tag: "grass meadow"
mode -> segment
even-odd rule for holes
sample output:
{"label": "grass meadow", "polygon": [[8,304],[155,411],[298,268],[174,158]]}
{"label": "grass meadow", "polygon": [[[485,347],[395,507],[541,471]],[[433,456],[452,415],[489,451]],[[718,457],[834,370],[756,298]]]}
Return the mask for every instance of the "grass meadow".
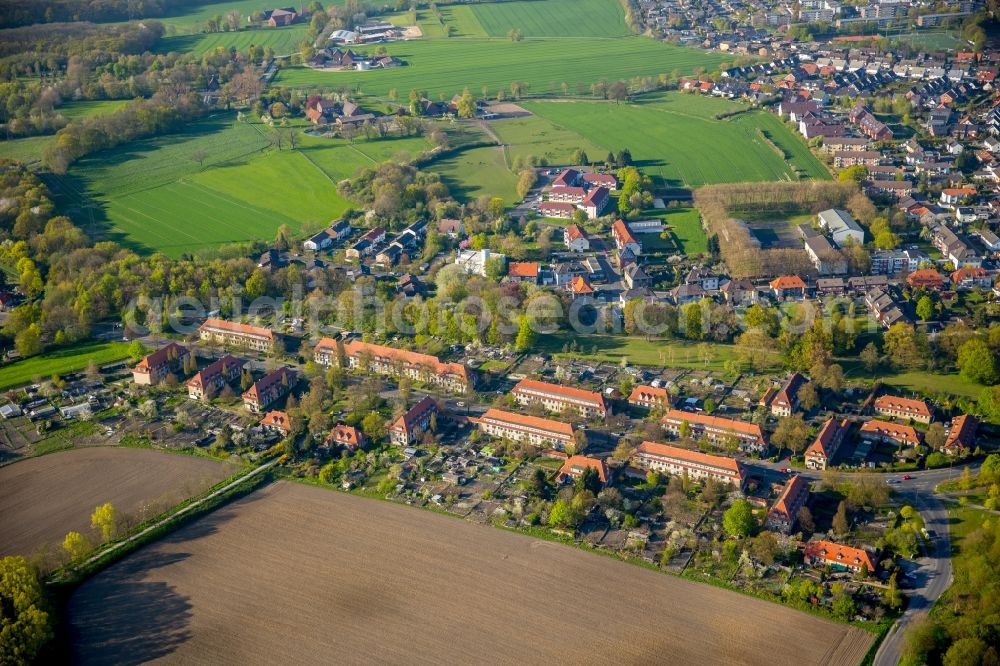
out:
{"label": "grass meadow", "polygon": [[[53,135],[41,135],[10,140],[0,141],[0,158],[12,159],[27,163],[38,162],[53,139]],[[57,111],[70,121],[113,112],[127,104],[132,100],[95,100],[70,102],[57,107]]]}
{"label": "grass meadow", "polygon": [[538,116],[498,120],[490,123],[491,128],[503,142],[509,146],[509,156],[512,161],[516,157],[536,156],[545,159],[552,164],[568,164],[574,152],[582,148],[591,160],[599,160],[605,157],[607,150],[595,143],[558,124]]}
{"label": "grass meadow", "polygon": [[[602,102],[574,102],[526,101],[523,106],[534,113],[580,136],[586,137],[606,151],[618,151],[627,147],[640,167],[667,187],[680,185],[695,187],[710,183],[789,180],[796,179],[791,165],[816,178],[830,178],[823,166],[808,152],[808,148],[773,116],[764,112],[752,111],[728,120],[714,120],[712,115],[741,108],[738,104],[725,100],[670,92],[630,104]],[[770,139],[792,155],[791,164],[783,159],[759,136],[758,127],[764,127]]]}
{"label": "grass meadow", "polygon": [[[310,233],[347,209],[349,203],[336,193],[336,183],[362,168],[404,153],[408,156],[429,146],[424,138],[387,139],[350,144],[345,141],[303,136],[298,150],[276,150],[268,146],[270,129],[260,125],[235,122],[231,114],[220,115],[192,125],[186,132],[137,142],[81,160],[66,177],[48,176],[49,186],[74,217],[89,230],[142,253],[161,252],[172,257],[235,242],[270,238],[283,223],[297,233]],[[201,165],[192,158],[200,151],[206,155]]]}
{"label": "grass meadow", "polygon": [[363,72],[325,72],[298,65],[281,68],[274,84],[316,91],[333,89],[348,85],[365,95],[385,98],[393,88],[402,97],[411,90],[423,91],[432,98],[459,93],[467,86],[479,96],[485,86],[489,97],[495,96],[500,89],[508,92],[512,81],[528,83],[528,94],[561,92],[563,82],[567,84],[570,91],[589,94],[589,85],[601,79],[613,80],[678,71],[688,73],[699,67],[714,70],[722,60],[721,56],[658,42],[642,37],[625,37],[595,42],[593,38],[526,39],[517,43],[504,39],[460,38],[419,40],[386,44],[388,53],[404,60],[407,66],[392,69]]}
{"label": "grass meadow", "polygon": [[166,54],[170,52],[204,54],[220,48],[246,51],[250,46],[271,47],[276,55],[287,55],[298,51],[301,43],[307,38],[308,27],[307,23],[298,23],[287,27],[250,29],[232,32],[181,34],[164,37],[156,46],[153,52]]}
{"label": "grass meadow", "polygon": [[434,162],[428,169],[441,175],[442,179],[457,199],[468,201],[483,195],[498,196],[510,204],[517,200],[517,174],[509,169],[502,149],[498,146],[473,148]]}
{"label": "grass meadow", "polygon": [[17,361],[0,366],[0,390],[32,383],[37,378],[47,379],[55,375],[60,375],[85,369],[92,359],[99,366],[128,357],[128,345],[121,342],[110,342],[100,343],[88,342]]}
{"label": "grass meadow", "polygon": [[519,29],[525,38],[542,37],[623,37],[630,35],[630,31],[624,20],[624,11],[621,3],[608,0],[547,0],[543,2],[533,0],[471,5],[470,9],[486,34],[493,37],[505,37],[511,29]]}

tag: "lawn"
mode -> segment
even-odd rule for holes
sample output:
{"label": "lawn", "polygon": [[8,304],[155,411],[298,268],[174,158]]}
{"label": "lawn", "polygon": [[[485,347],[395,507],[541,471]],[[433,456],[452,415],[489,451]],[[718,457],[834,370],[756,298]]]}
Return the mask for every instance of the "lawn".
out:
{"label": "lawn", "polygon": [[482,195],[499,196],[509,204],[517,200],[517,175],[507,167],[502,149],[498,147],[481,147],[467,150],[434,162],[427,167],[431,171],[439,173],[455,198],[468,202]]}
{"label": "lawn", "polygon": [[625,37],[596,42],[591,38],[565,38],[529,39],[515,43],[505,39],[461,38],[396,42],[385,45],[389,54],[403,59],[408,66],[393,69],[362,72],[325,72],[302,66],[291,66],[281,69],[275,80],[276,85],[307,89],[312,93],[322,90],[332,90],[347,84],[364,94],[384,98],[394,88],[401,96],[411,90],[423,91],[436,100],[439,94],[450,96],[459,93],[467,86],[478,96],[486,86],[491,97],[502,89],[508,91],[513,80],[528,83],[528,94],[561,91],[563,82],[574,92],[588,93],[591,84],[601,79],[613,80],[678,71],[688,74],[697,67],[715,69],[723,58],[716,54],[674,46],[642,37]]}
{"label": "lawn", "polygon": [[540,37],[622,37],[630,35],[630,31],[624,20],[624,10],[619,2],[612,0],[547,0],[543,2],[535,0],[471,5],[472,10],[479,23],[489,36],[505,37],[511,29],[518,29],[525,38]]}
{"label": "lawn", "polygon": [[[534,350],[547,352],[559,356],[566,356],[583,359],[620,363],[624,357],[628,363],[639,365],[699,369],[722,370],[725,361],[735,357],[733,346],[716,343],[697,343],[685,340],[648,340],[636,337],[559,332],[551,335],[540,335]],[[578,347],[578,352],[563,352],[564,345],[574,340]],[[699,348],[703,344],[708,353],[708,359],[703,358]],[[775,354],[775,367],[779,360]]]}
{"label": "lawn", "polygon": [[53,138],[50,134],[45,136],[35,136],[9,140],[0,141],[0,158],[4,158],[29,163],[41,160],[43,154]]}
{"label": "lawn", "polygon": [[100,343],[88,342],[14,362],[0,367],[0,390],[32,383],[38,378],[47,379],[55,375],[60,375],[85,369],[92,359],[99,366],[128,357],[128,345],[120,342],[112,342]]}
{"label": "lawn", "polygon": [[605,150],[617,151],[627,147],[638,165],[664,187],[684,186],[693,187],[711,183],[788,180],[797,179],[792,169],[793,163],[801,171],[814,177],[830,177],[803,143],[800,151],[785,150],[793,156],[792,164],[781,158],[759,135],[758,128],[764,128],[772,141],[783,146],[791,146],[800,141],[773,116],[761,111],[751,111],[729,120],[714,120],[713,115],[742,108],[735,103],[719,99],[674,93],[652,96],[634,104],[619,104],[595,101],[570,104],[557,102],[525,102],[523,106],[534,113],[591,140]]}
{"label": "lawn", "polygon": [[[673,246],[682,253],[688,255],[707,253],[707,237],[701,223],[700,216],[696,208],[669,208],[667,209],[655,209],[644,211],[639,219],[657,218],[662,219],[668,227],[668,231],[672,232]],[[639,239],[644,242],[652,235],[642,234]]]}
{"label": "lawn", "polygon": [[308,26],[305,22],[290,26],[277,28],[246,29],[234,32],[206,33],[187,34],[164,37],[155,47],[154,52],[162,54],[173,52],[201,55],[219,48],[247,51],[250,46],[271,47],[276,55],[287,55],[298,51],[301,43],[307,39]]}
{"label": "lawn", "polygon": [[920,393],[930,396],[942,394],[975,398],[982,392],[983,386],[965,379],[956,372],[944,374],[921,371],[914,371],[894,373],[881,369],[874,374],[868,373],[856,358],[836,359],[845,368],[845,374],[849,380],[878,380],[889,386],[897,387],[903,391]]}
{"label": "lawn", "polygon": [[509,158],[533,156],[546,159],[549,164],[562,165],[568,164],[573,153],[579,149],[583,149],[591,160],[603,159],[607,153],[605,149],[558,124],[539,116],[521,117],[490,122],[491,128],[509,148]]}
{"label": "lawn", "polygon": [[73,120],[99,115],[108,114],[119,110],[133,100],[124,99],[126,100],[87,100],[70,102],[57,107],[56,111],[68,119]]}

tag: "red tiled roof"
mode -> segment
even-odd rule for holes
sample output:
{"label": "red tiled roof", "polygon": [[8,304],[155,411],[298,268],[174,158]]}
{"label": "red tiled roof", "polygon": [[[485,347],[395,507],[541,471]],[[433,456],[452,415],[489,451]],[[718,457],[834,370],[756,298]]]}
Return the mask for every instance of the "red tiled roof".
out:
{"label": "red tiled roof", "polygon": [[861,433],[871,433],[888,436],[910,444],[917,444],[921,441],[919,435],[913,427],[884,421],[876,419],[871,419],[863,424],[860,430]]}
{"label": "red tiled roof", "polygon": [[889,395],[882,395],[877,398],[874,403],[876,410],[896,411],[923,417],[930,417],[931,413],[926,403],[921,400],[905,398]]}
{"label": "red tiled roof", "polygon": [[952,197],[958,197],[971,196],[977,193],[975,189],[976,188],[965,187],[961,188],[947,188],[942,190],[942,194]]}
{"label": "red tiled roof", "polygon": [[595,291],[587,279],[582,276],[574,276],[571,282],[571,289],[574,294],[591,294]]}
{"label": "red tiled roof", "polygon": [[978,419],[974,416],[963,414],[954,418],[951,422],[949,432],[944,445],[944,449],[952,449],[957,447],[966,448],[970,448],[974,444],[976,431],[978,427]]}
{"label": "red tiled roof", "polygon": [[668,406],[670,403],[670,394],[666,389],[644,385],[634,387],[628,399],[628,402],[662,402]]}
{"label": "red tiled roof", "polygon": [[818,558],[827,562],[840,564],[846,566],[857,567],[866,566],[870,574],[875,569],[870,556],[865,550],[842,545],[827,541],[813,541],[806,544],[805,549],[805,556]]}
{"label": "red tiled roof", "polygon": [[280,411],[270,411],[261,419],[260,426],[274,428],[286,432],[286,433],[290,431],[290,420],[286,412]]}
{"label": "red tiled roof", "polygon": [[572,438],[574,430],[572,424],[562,422],[549,419],[500,410],[495,408],[491,408],[480,417],[480,422],[487,420],[499,421],[512,426],[523,426],[543,430]]}
{"label": "red tiled roof", "polygon": [[636,449],[636,453],[644,453],[708,466],[738,474],[742,476],[743,470],[737,460],[723,456],[716,456],[669,445],[650,441],[644,441]]}
{"label": "red tiled roof", "polygon": [[324,442],[327,447],[332,443],[342,444],[352,449],[361,446],[364,440],[364,436],[358,428],[347,425],[340,424],[333,427]]}
{"label": "red tiled roof", "polygon": [[908,284],[940,284],[944,281],[942,277],[935,269],[929,268],[918,269],[908,274],[906,279]]}
{"label": "red tiled roof", "polygon": [[539,266],[538,262],[510,262],[508,270],[508,275],[512,277],[517,277],[536,278],[538,274]]}
{"label": "red tiled roof", "polygon": [[567,238],[571,241],[575,240],[579,238],[589,239],[589,237],[585,230],[575,223],[567,227],[566,232]]}
{"label": "red tiled roof", "polygon": [[188,353],[186,348],[174,342],[170,342],[169,344],[147,355],[136,365],[134,369],[144,372],[148,370],[168,363],[172,352],[176,352],[176,358],[180,359]]}
{"label": "red tiled roof", "polygon": [[546,393],[558,397],[569,398],[590,403],[603,409],[607,407],[603,396],[599,393],[571,387],[528,379],[523,379],[512,389],[512,393],[518,393],[526,391],[537,391]]}
{"label": "red tiled roof", "polygon": [[988,276],[989,272],[980,267],[963,267],[951,273],[951,278],[952,282],[957,284],[967,279],[980,279]]}
{"label": "red tiled roof", "polygon": [[823,425],[815,439],[808,447],[805,452],[806,456],[820,454],[825,458],[830,458],[832,454],[830,449],[834,441],[847,426],[847,421],[845,418],[839,425],[836,420],[831,417]]}
{"label": "red tiled roof", "polygon": [[602,186],[590,190],[586,196],[583,203],[586,205],[593,205],[591,206],[601,205],[608,199],[609,193],[608,189]]}
{"label": "red tiled roof", "polygon": [[772,508],[771,512],[784,516],[791,520],[794,520],[795,514],[804,501],[800,496],[804,491],[808,497],[808,481],[803,477],[799,475],[795,475],[789,479],[784,487],[782,492]]}
{"label": "red tiled roof", "polygon": [[781,276],[776,278],[769,283],[770,287],[775,290],[802,289],[806,289],[806,285],[800,277],[796,275],[791,275],[789,276]]}
{"label": "red tiled roof", "polygon": [[617,220],[612,227],[612,233],[620,247],[630,243],[634,243],[638,244],[638,241],[627,225],[623,220]]}
{"label": "red tiled roof", "polygon": [[608,480],[608,468],[604,461],[582,455],[573,455],[567,459],[559,471],[558,476],[560,480],[564,477],[575,477],[581,475],[586,468],[595,469],[602,484],[606,484]]}
{"label": "red tiled roof", "polygon": [[283,382],[283,377],[287,377],[287,384],[290,386],[295,383],[295,372],[288,368],[283,367],[266,375],[262,378],[254,383],[243,395],[244,399],[251,399],[259,401],[262,393],[277,384]]}
{"label": "red tiled roof", "polygon": [[243,362],[231,355],[227,355],[222,358],[217,360],[208,366],[199,371],[186,382],[186,385],[203,389],[213,378],[222,373],[224,365],[229,368],[236,367],[242,368]]}
{"label": "red tiled roof", "polygon": [[437,402],[430,396],[425,396],[420,401],[393,422],[391,429],[399,431],[401,429],[408,432],[413,428],[413,424],[430,411],[437,411]]}
{"label": "red tiled roof", "polygon": [[689,412],[673,409],[662,418],[662,422],[674,422],[678,423],[686,421],[690,424],[705,426],[711,426],[721,430],[728,430],[754,436],[763,440],[763,435],[759,425],[748,422],[722,418],[701,413]]}
{"label": "red tiled roof", "polygon": [[232,333],[265,337],[269,339],[273,339],[273,333],[270,329],[234,322],[227,321],[215,318],[208,318],[199,329],[213,329]]}
{"label": "red tiled roof", "polygon": [[[399,361],[410,366],[421,366],[428,369],[436,375],[454,375],[462,377],[464,381],[469,381],[469,371],[462,363],[442,362],[438,357],[417,352],[364,342],[355,340],[344,343],[344,353],[350,357],[359,357],[366,352],[374,357],[390,361]],[[314,353],[323,350],[336,353],[336,340],[329,338],[322,338],[314,348]]]}
{"label": "red tiled roof", "polygon": [[550,196],[575,197],[585,197],[586,191],[583,187],[567,186],[554,186],[550,192]]}

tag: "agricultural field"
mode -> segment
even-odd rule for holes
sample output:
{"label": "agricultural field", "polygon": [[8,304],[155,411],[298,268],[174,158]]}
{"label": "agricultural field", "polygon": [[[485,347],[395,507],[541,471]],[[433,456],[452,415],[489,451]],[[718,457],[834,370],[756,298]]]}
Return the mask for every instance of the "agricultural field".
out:
{"label": "agricultural field", "polygon": [[0,141],[0,158],[10,159],[28,163],[41,160],[44,153],[50,143],[53,139],[53,135],[43,135]]}
{"label": "agricultural field", "polygon": [[604,158],[607,151],[596,144],[557,124],[539,116],[529,116],[518,118],[504,119],[490,122],[490,127],[494,132],[508,147],[509,158],[533,156],[544,158],[551,164],[561,165],[568,164],[574,152],[579,149],[583,149],[591,160],[599,160]]}
{"label": "agricultural field", "polygon": [[[349,142],[302,135],[297,150],[270,148],[272,130],[262,125],[234,122],[231,114],[220,115],[192,125],[187,132],[143,140],[81,160],[65,177],[50,176],[47,181],[61,203],[69,206],[72,216],[91,231],[143,253],[162,252],[172,257],[235,242],[272,238],[278,227],[284,224],[297,233],[309,233],[321,227],[348,207],[349,203],[336,193],[336,183],[358,170],[402,153],[411,154],[428,147],[425,138],[387,139]],[[205,157],[200,165],[194,158],[199,152]]]}
{"label": "agricultural field", "polygon": [[170,52],[202,54],[213,51],[218,48],[246,51],[250,46],[271,47],[276,55],[286,55],[298,52],[302,42],[307,39],[308,26],[305,22],[285,27],[249,29],[232,32],[202,33],[184,35],[164,36],[153,51],[164,54]]}
{"label": "agricultural field", "polygon": [[145,511],[150,517],[212,486],[236,471],[231,465],[205,458],[171,454],[145,449],[94,447],[65,451],[20,461],[0,468],[0,502],[5,508],[4,520],[0,522],[0,556],[15,554],[31,555],[41,548],[58,548],[67,531],[78,531],[86,535],[91,535],[89,517],[95,506],[110,501],[122,514],[133,515]]}
{"label": "agricultural field", "polygon": [[525,38],[542,37],[624,37],[631,34],[624,17],[624,11],[621,3],[607,0],[547,0],[543,2],[532,0],[509,2],[476,4],[471,6],[474,15],[487,35],[494,37],[506,37],[510,29],[519,29]]}
{"label": "agricultural field", "polygon": [[434,162],[426,167],[430,171],[440,174],[444,183],[448,186],[452,195],[459,200],[468,201],[484,195],[502,197],[508,204],[517,200],[517,175],[508,168],[502,148],[497,146],[473,148]]}
{"label": "agricultural field", "polygon": [[512,80],[527,83],[529,94],[561,91],[564,82],[573,93],[589,94],[591,84],[601,79],[613,80],[672,72],[690,73],[697,67],[714,70],[723,59],[720,55],[675,46],[638,36],[604,40],[595,45],[593,38],[564,38],[530,39],[515,43],[505,39],[431,39],[385,44],[388,53],[405,61],[407,66],[385,70],[362,72],[339,72],[321,71],[302,66],[291,66],[280,69],[274,84],[310,90],[333,90],[348,84],[364,95],[386,98],[393,88],[402,97],[413,89],[423,91],[434,100],[441,94],[448,96],[459,93],[467,86],[478,96],[485,87],[490,98],[503,88],[508,94]]}
{"label": "agricultural field", "polygon": [[702,585],[561,545],[412,508],[280,481],[204,518],[122,560],[80,586],[68,602],[67,618],[75,659],[85,662],[142,662],[154,659],[232,664],[275,658],[296,663],[321,663],[336,655],[349,662],[401,663],[423,654],[427,662],[458,663],[480,660],[485,653],[496,663],[588,662],[600,654],[613,654],[622,662],[648,661],[649,655],[669,655],[677,663],[798,665],[804,663],[856,665],[874,638],[862,630],[706,585]]}
{"label": "agricultural field", "polygon": [[[663,187],[680,186],[695,187],[709,183],[786,180],[796,179],[792,167],[815,178],[830,177],[804,144],[794,152],[789,147],[799,140],[773,116],[761,111],[751,111],[727,120],[714,120],[713,115],[742,108],[734,102],[669,92],[630,105],[604,102],[525,102],[521,105],[536,114],[591,140],[606,150],[629,148],[636,163],[646,173],[658,179]],[[758,127],[764,127],[770,139],[793,155],[790,161],[784,160],[760,135]]]}
{"label": "agricultural field", "polygon": [[55,375],[60,375],[85,369],[91,360],[100,366],[128,357],[128,345],[120,342],[108,342],[100,343],[88,342],[13,362],[0,367],[0,390],[29,384],[37,378],[47,379]]}

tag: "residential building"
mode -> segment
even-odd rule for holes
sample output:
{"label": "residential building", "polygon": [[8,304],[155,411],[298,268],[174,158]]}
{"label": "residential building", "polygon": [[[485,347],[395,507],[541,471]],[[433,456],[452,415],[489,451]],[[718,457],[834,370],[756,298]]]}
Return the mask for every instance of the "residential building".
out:
{"label": "residential building", "polygon": [[277,432],[283,436],[287,436],[291,431],[291,422],[287,413],[283,411],[269,411],[264,416],[260,422],[260,427],[267,431]]}
{"label": "residential building", "polygon": [[721,444],[731,438],[737,441],[741,450],[759,453],[764,451],[767,445],[760,426],[752,423],[703,414],[672,409],[661,420],[663,427],[675,437],[681,436],[685,423],[691,437],[696,438],[704,437],[714,444]]}
{"label": "residential building", "polygon": [[199,329],[199,336],[202,341],[233,347],[239,347],[262,352],[269,352],[273,349],[275,338],[274,333],[269,329],[213,318],[208,318]]}
{"label": "residential building", "polygon": [[647,288],[652,286],[652,280],[638,264],[631,264],[626,266],[622,272],[625,285],[629,289]]}
{"label": "residential building", "polygon": [[243,395],[244,407],[253,413],[259,413],[289,393],[297,380],[295,372],[289,368],[283,367],[266,375],[251,385]]}
{"label": "residential building", "polygon": [[573,277],[569,284],[569,291],[571,292],[573,299],[581,297],[591,297],[595,292],[593,287],[586,277],[578,275]]}
{"label": "residential building", "polygon": [[508,439],[515,442],[526,442],[539,447],[549,447],[561,450],[574,443],[574,426],[571,424],[544,418],[525,415],[491,408],[478,419],[479,428],[484,433],[492,437]]}
{"label": "residential building", "polygon": [[512,389],[511,393],[519,404],[526,406],[539,402],[546,410],[553,412],[563,412],[571,408],[577,410],[583,418],[604,418],[610,414],[610,408],[601,393],[528,379],[523,379]]}
{"label": "residential building", "polygon": [[342,424],[338,424],[333,427],[324,441],[323,446],[330,448],[336,446],[340,446],[352,451],[359,449],[364,448],[366,441],[365,435],[357,427]]}
{"label": "residential building", "polygon": [[426,396],[393,422],[389,429],[390,442],[398,446],[408,446],[416,442],[430,428],[432,417],[438,413],[438,404],[431,396]]}
{"label": "residential building", "polygon": [[617,220],[612,226],[612,237],[619,252],[629,249],[636,258],[641,254],[641,244],[626,223],[622,220]]}
{"label": "residential building", "polygon": [[587,194],[586,190],[581,187],[553,187],[549,193],[549,201],[576,204],[581,204],[584,200]]}
{"label": "residential building", "polygon": [[226,355],[199,371],[186,382],[189,398],[197,400],[214,398],[225,386],[239,377],[242,371],[244,362],[230,355]]}
{"label": "residential building", "polygon": [[846,546],[827,541],[810,541],[804,547],[804,558],[807,563],[816,566],[830,566],[835,569],[846,570],[856,573],[863,570],[870,574],[875,571],[874,561],[871,555],[863,549]]}
{"label": "residential building", "polygon": [[590,189],[582,202],[581,207],[589,219],[594,219],[600,217],[604,212],[610,200],[609,190],[604,187],[598,187]]}
{"label": "residential building", "polygon": [[605,173],[588,172],[583,174],[582,179],[585,184],[592,188],[603,187],[612,192],[617,190],[618,184],[617,179],[613,174]]}
{"label": "residential building", "polygon": [[773,416],[780,417],[788,417],[795,411],[798,405],[798,391],[806,380],[799,372],[794,372],[785,382],[780,390],[775,394],[770,403],[770,409]]}
{"label": "residential building", "polygon": [[846,418],[839,422],[832,417],[825,422],[814,440],[805,451],[805,465],[808,469],[819,470],[824,470],[831,464],[848,431],[849,423]]}
{"label": "residential building", "polygon": [[944,452],[953,455],[975,450],[976,437],[979,421],[974,415],[963,414],[953,418],[947,428],[946,440],[943,446]]}
{"label": "residential building", "polygon": [[571,224],[564,229],[564,242],[567,248],[572,252],[584,252],[590,249],[590,239],[588,234],[583,228],[576,224]]}
{"label": "residential building", "polygon": [[731,484],[741,491],[744,487],[746,478],[743,467],[737,460],[728,457],[712,455],[655,442],[645,441],[638,446],[632,457],[632,462],[642,469],[672,476],[681,476],[686,475],[694,479],[713,479],[722,483]]}
{"label": "residential building", "polygon": [[139,385],[157,385],[169,375],[182,372],[185,362],[189,355],[189,351],[185,347],[174,342],[170,342],[165,346],[146,356],[132,369],[133,381]]}
{"label": "residential building", "polygon": [[818,213],[818,221],[821,228],[830,234],[835,244],[839,247],[843,247],[847,243],[852,241],[859,245],[864,245],[864,231],[848,212],[840,209],[829,209]]}
{"label": "residential building", "polygon": [[912,272],[907,275],[906,280],[907,284],[912,288],[920,288],[938,290],[942,288],[944,283],[944,278],[936,269],[930,268],[924,268]]}
{"label": "residential building", "polygon": [[565,169],[553,180],[552,184],[553,188],[560,187],[577,187],[581,181],[581,173],[574,169]]}
{"label": "residential building", "polygon": [[569,203],[554,201],[546,201],[540,204],[539,209],[540,214],[544,217],[567,219],[572,219],[577,209],[573,204]]}
{"label": "residential building", "polygon": [[502,269],[506,262],[506,256],[500,253],[496,253],[484,248],[481,250],[460,250],[457,255],[454,263],[464,269],[467,274],[485,276],[487,275],[487,270],[488,262],[499,262]]}
{"label": "residential building", "polygon": [[976,196],[976,189],[972,187],[961,187],[959,188],[946,188],[942,190],[940,200],[943,204],[950,205],[956,205],[967,199]]}
{"label": "residential building", "polygon": [[303,243],[303,249],[307,252],[316,252],[324,250],[330,247],[333,243],[333,237],[327,229],[323,229],[307,239]]}
{"label": "residential building", "polygon": [[648,409],[669,409],[671,402],[671,398],[669,392],[664,388],[640,385],[633,388],[631,393],[628,398],[628,403],[633,406]]}
{"label": "residential building", "polygon": [[952,272],[950,276],[952,282],[957,289],[972,289],[976,288],[985,289],[991,289],[993,282],[993,277],[988,271],[980,267],[965,267]]}
{"label": "residential building", "polygon": [[508,280],[518,282],[526,282],[534,284],[538,284],[539,270],[539,266],[538,262],[511,262],[508,267]]}
{"label": "residential building", "polygon": [[807,286],[803,280],[797,275],[788,275],[775,278],[769,284],[770,288],[776,299],[781,300],[799,300],[804,299]]}
{"label": "residential building", "polygon": [[921,439],[919,433],[911,426],[874,419],[865,422],[861,427],[860,432],[861,439],[877,443],[889,443],[898,445],[913,446],[920,444]]}
{"label": "residential building", "polygon": [[314,359],[317,364],[328,367],[345,363],[349,369],[360,369],[367,372],[393,376],[405,376],[417,381],[435,385],[453,392],[462,392],[475,385],[475,374],[461,363],[443,362],[436,356],[353,340],[346,342],[323,337],[314,348]]}
{"label": "residential building", "polygon": [[582,476],[587,469],[592,469],[596,472],[599,479],[601,487],[607,486],[610,477],[609,470],[606,464],[603,460],[581,455],[573,455],[568,458],[560,469],[556,476],[556,483],[571,483],[576,479]]}
{"label": "residential building", "polygon": [[807,503],[810,493],[809,482],[802,475],[794,475],[787,481],[779,497],[767,514],[765,524],[769,530],[776,531],[787,535],[793,531],[799,511]]}
{"label": "residential building", "polygon": [[819,275],[834,275],[847,273],[848,269],[846,258],[833,246],[825,236],[817,234],[805,239],[804,248]]}
{"label": "residential building", "polygon": [[911,420],[928,425],[932,418],[932,413],[930,408],[924,400],[904,398],[890,395],[881,395],[874,402],[874,412],[881,416],[905,420]]}

